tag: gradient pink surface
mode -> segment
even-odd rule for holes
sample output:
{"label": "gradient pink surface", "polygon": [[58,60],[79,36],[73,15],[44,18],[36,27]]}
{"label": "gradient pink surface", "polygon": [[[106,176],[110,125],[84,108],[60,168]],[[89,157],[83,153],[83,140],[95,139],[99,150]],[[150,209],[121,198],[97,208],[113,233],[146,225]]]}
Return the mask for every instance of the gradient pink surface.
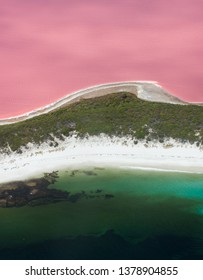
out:
{"label": "gradient pink surface", "polygon": [[0,0],[0,63],[1,67],[0,84],[0,117],[8,117],[29,111],[41,106],[46,105],[76,90],[99,84],[117,81],[156,80],[173,94],[188,101],[203,102],[203,81],[202,77],[203,69],[203,15],[203,0],[114,0],[110,1],[104,0],[15,0]]}

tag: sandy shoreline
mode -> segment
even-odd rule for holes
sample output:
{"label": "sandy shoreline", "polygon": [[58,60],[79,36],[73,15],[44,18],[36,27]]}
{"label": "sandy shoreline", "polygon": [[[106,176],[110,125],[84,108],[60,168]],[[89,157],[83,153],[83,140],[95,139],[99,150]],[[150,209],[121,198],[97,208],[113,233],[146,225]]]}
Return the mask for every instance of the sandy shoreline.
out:
{"label": "sandy shoreline", "polygon": [[0,183],[8,182],[18,180],[23,180],[43,175],[43,173],[66,169],[74,169],[90,167],[109,167],[124,168],[148,170],[174,172],[181,172],[198,173],[203,174],[203,151],[195,145],[178,143],[172,139],[168,139],[163,143],[152,142],[148,144],[141,140],[137,145],[130,137],[121,138],[115,137],[111,138],[105,135],[88,137],[84,139],[79,139],[74,135],[62,141],[55,139],[58,143],[58,147],[50,147],[48,143],[38,146],[34,145],[30,143],[26,149],[24,149],[22,154],[11,153],[10,155],[0,154]]}
{"label": "sandy shoreline", "polygon": [[171,95],[165,90],[156,82],[144,81],[131,81],[127,82],[118,82],[93,86],[91,87],[74,92],[57,101],[46,106],[21,115],[8,118],[4,119],[0,119],[0,125],[4,125],[9,124],[20,122],[55,110],[62,107],[67,106],[67,105],[78,101],[82,99],[87,99],[102,96],[113,93],[117,92],[126,91],[136,95],[139,99],[155,102],[167,103],[187,105],[188,103],[179,99],[176,97]]}

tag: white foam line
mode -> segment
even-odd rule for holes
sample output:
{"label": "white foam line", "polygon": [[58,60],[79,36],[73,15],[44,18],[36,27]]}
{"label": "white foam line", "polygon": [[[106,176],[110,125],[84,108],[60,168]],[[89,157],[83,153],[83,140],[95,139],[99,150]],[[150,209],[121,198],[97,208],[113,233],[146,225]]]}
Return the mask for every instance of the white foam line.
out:
{"label": "white foam line", "polygon": [[181,173],[198,174],[202,174],[203,172],[196,172],[188,171],[173,169],[156,168],[152,167],[132,166],[120,166],[121,169],[125,169],[130,170],[128,169],[135,170],[151,171],[156,172],[164,172],[169,173],[167,172],[174,173]]}

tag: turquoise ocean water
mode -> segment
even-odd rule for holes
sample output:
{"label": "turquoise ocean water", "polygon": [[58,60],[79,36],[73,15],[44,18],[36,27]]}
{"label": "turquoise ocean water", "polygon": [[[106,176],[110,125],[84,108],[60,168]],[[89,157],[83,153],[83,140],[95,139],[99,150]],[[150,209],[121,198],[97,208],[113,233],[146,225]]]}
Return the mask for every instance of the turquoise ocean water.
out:
{"label": "turquoise ocean water", "polygon": [[138,171],[133,170],[92,168],[83,170],[67,171],[60,171],[58,181],[48,187],[68,191],[74,198],[72,202],[68,201],[31,207],[27,206],[18,208],[0,208],[0,259],[7,259],[203,259],[203,175],[182,173]]}

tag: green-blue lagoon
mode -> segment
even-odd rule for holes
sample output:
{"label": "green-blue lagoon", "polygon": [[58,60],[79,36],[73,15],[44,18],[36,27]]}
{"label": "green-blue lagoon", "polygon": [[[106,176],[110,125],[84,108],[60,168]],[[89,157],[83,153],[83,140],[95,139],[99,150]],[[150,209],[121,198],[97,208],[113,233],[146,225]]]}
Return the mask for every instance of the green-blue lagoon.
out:
{"label": "green-blue lagoon", "polygon": [[94,167],[75,170],[58,171],[56,181],[48,186],[50,198],[53,190],[67,194],[67,198],[43,201],[39,203],[29,203],[20,207],[0,207],[0,259],[7,259],[203,259],[203,174],[197,174],[130,170],[120,169],[98,168]]}

